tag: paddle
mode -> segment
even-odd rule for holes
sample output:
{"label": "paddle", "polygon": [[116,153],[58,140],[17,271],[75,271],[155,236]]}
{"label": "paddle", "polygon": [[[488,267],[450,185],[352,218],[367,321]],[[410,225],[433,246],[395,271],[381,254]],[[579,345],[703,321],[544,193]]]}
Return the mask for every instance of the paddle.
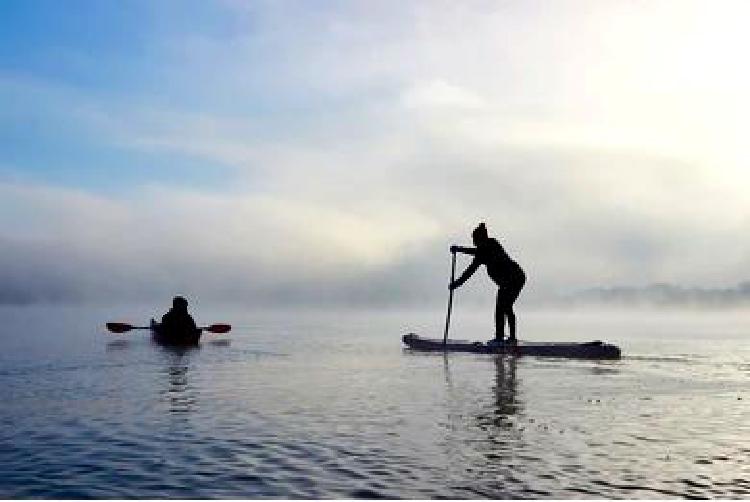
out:
{"label": "paddle", "polygon": [[[448,333],[449,329],[453,297],[453,289],[451,288],[449,293],[449,297],[444,335],[444,339],[443,343],[444,347],[447,346]],[[456,252],[452,250],[452,261],[450,285],[454,282],[455,278],[456,258]]]}
{"label": "paddle", "polygon": [[[152,328],[149,326],[134,326],[128,323],[108,322],[106,326],[108,330],[114,333],[124,333],[133,330],[148,330]],[[227,333],[232,329],[230,324],[217,323],[209,326],[198,328],[204,331],[219,334]]]}

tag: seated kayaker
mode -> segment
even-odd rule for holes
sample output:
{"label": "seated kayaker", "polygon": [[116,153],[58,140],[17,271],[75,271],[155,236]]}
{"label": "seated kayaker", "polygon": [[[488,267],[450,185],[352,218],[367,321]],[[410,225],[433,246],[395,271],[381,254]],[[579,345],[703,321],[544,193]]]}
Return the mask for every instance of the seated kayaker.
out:
{"label": "seated kayaker", "polygon": [[472,238],[476,248],[471,248],[456,246],[451,246],[450,250],[454,253],[459,252],[474,256],[474,259],[461,276],[449,285],[451,290],[458,288],[466,282],[481,265],[485,265],[488,274],[498,287],[496,302],[495,319],[496,329],[495,338],[489,344],[498,344],[503,343],[505,320],[507,318],[510,330],[509,343],[516,344],[516,317],[513,309],[513,305],[525,283],[526,277],[522,269],[506,252],[497,240],[493,238],[489,238],[485,224],[481,223],[472,233]]}
{"label": "seated kayaker", "polygon": [[164,333],[177,336],[190,335],[194,334],[198,329],[194,320],[188,312],[188,302],[183,296],[176,296],[173,300],[173,306],[162,318],[161,329]]}

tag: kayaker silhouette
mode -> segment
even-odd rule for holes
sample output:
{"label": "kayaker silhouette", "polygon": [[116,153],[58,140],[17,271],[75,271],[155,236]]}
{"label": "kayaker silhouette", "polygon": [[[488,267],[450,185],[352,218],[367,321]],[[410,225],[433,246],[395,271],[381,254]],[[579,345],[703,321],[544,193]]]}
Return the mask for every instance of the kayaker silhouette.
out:
{"label": "kayaker silhouette", "polygon": [[472,233],[472,237],[475,248],[456,246],[449,247],[452,253],[460,252],[474,256],[473,260],[460,277],[450,284],[449,288],[453,290],[464,284],[481,265],[485,265],[488,274],[498,287],[496,300],[495,319],[496,330],[494,339],[488,343],[492,345],[503,344],[505,321],[507,317],[510,334],[507,342],[513,344],[517,343],[516,334],[516,317],[513,309],[513,305],[520,293],[526,281],[526,276],[523,270],[506,252],[497,240],[489,237],[485,223],[480,223]]}
{"label": "kayaker silhouette", "polygon": [[188,302],[183,296],[175,296],[173,299],[173,307],[162,317],[161,326],[162,331],[170,336],[177,337],[188,336],[195,333],[198,329],[193,317],[188,312]]}

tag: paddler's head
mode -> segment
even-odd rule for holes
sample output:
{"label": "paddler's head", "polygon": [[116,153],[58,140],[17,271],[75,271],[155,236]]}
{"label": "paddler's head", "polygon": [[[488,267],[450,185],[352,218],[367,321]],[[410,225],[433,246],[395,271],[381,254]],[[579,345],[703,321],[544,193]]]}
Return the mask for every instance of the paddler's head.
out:
{"label": "paddler's head", "polygon": [[175,296],[173,299],[173,309],[179,311],[187,311],[188,303],[188,302],[184,297],[180,296]]}
{"label": "paddler's head", "polygon": [[479,246],[486,242],[489,239],[485,223],[482,222],[473,230],[472,234],[472,238],[475,246]]}

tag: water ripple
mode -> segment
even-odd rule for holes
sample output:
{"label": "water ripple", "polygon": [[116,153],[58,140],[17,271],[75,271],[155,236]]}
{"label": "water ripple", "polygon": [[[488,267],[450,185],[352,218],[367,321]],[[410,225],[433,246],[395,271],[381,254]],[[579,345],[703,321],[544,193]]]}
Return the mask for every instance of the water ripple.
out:
{"label": "water ripple", "polygon": [[195,351],[163,350],[143,339],[93,344],[89,338],[39,362],[23,355],[0,369],[0,467],[0,498],[566,498],[749,498],[748,453],[747,364],[741,359],[742,345],[706,357],[703,351],[677,343],[660,352],[633,350],[636,355],[614,363],[477,356],[422,356],[403,353],[396,343],[379,335],[388,331],[367,319],[359,329],[336,330],[337,323],[259,326],[234,334],[230,342],[208,341]]}

